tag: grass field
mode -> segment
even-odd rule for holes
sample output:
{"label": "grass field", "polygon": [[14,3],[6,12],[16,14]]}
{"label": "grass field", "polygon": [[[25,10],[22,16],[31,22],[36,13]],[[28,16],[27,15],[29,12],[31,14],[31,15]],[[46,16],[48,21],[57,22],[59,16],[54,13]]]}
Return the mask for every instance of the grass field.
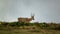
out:
{"label": "grass field", "polygon": [[10,27],[6,28],[8,27],[2,27],[4,28],[0,29],[0,34],[60,34],[60,30],[53,30],[49,29],[51,30],[47,29],[24,29],[16,27]]}
{"label": "grass field", "polygon": [[0,26],[0,34],[60,34],[60,24],[49,24],[49,27],[47,24],[43,23],[44,24],[40,23],[41,24],[37,23],[34,23],[32,27],[31,25],[29,26],[24,25],[24,27],[19,25],[18,26],[18,27],[14,25],[15,26],[11,26],[11,24],[7,26],[3,25],[5,26],[1,25]]}

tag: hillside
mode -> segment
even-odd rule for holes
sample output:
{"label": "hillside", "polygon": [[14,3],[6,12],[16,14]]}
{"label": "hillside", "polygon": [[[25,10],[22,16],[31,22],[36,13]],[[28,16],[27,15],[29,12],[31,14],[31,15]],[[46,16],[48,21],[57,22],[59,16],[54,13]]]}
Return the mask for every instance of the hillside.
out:
{"label": "hillside", "polygon": [[0,34],[60,34],[60,24],[52,23],[36,23],[38,22],[34,23],[25,23],[13,22],[10,23],[6,22],[0,22]]}

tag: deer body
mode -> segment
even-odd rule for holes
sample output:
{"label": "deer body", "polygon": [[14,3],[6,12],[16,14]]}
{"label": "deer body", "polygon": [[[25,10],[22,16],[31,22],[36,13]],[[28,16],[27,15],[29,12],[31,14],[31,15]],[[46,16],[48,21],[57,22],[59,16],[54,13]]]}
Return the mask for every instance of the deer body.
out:
{"label": "deer body", "polygon": [[18,22],[26,22],[27,23],[33,20],[34,20],[34,16],[31,16],[31,18],[21,18],[23,17],[18,18]]}

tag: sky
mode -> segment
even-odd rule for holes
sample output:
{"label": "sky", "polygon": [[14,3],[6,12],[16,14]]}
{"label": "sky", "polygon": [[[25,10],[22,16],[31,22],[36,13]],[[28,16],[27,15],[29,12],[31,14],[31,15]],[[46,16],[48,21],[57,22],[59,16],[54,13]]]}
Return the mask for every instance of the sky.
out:
{"label": "sky", "polygon": [[29,17],[27,18],[31,17],[31,14],[34,14],[35,20],[32,22],[53,22],[60,23],[60,0],[0,0],[0,21],[12,22],[13,21],[18,21],[17,18],[20,17]]}

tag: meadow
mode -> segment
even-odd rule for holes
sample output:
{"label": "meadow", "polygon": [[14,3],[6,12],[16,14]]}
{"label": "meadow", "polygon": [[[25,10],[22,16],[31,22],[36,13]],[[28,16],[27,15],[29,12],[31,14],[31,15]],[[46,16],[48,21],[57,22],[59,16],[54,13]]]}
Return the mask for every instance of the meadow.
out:
{"label": "meadow", "polygon": [[60,34],[60,24],[58,23],[59,24],[53,23],[44,23],[46,22],[42,23],[36,23],[38,22],[34,23],[25,23],[13,22],[10,23],[6,22],[0,22],[1,23],[0,26],[0,34]]}

